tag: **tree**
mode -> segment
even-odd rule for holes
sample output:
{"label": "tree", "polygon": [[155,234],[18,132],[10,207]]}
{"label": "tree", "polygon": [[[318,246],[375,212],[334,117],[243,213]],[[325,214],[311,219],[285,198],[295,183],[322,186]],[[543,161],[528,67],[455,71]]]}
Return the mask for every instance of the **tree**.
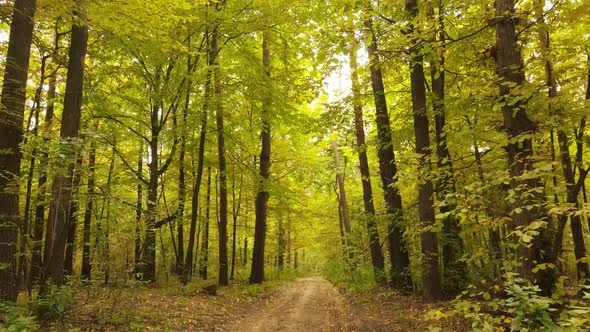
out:
{"label": "tree", "polygon": [[[79,131],[83,97],[84,69],[88,38],[88,28],[85,21],[85,0],[76,0],[74,12],[75,20],[72,25],[65,95],[60,134],[62,146],[70,160],[76,160],[75,146]],[[51,192],[52,197],[47,225],[43,263],[44,269],[41,281],[44,286],[49,281],[59,285],[64,284],[65,251],[71,220],[70,210],[72,202],[72,187],[74,180],[74,162],[68,161],[66,174],[57,176],[53,181]]]}
{"label": "tree", "polygon": [[359,80],[357,57],[358,45],[355,33],[354,27],[350,33],[350,43],[349,58],[351,75],[352,95],[352,99],[354,114],[354,122],[357,150],[359,161],[359,168],[361,176],[366,223],[369,239],[370,252],[375,281],[379,284],[384,286],[387,282],[384,269],[384,258],[381,249],[381,245],[375,217],[375,209],[373,199],[373,192],[370,177],[370,172],[367,151],[366,137],[364,129],[363,108],[361,97],[361,88]]}
{"label": "tree", "polygon": [[391,267],[391,286],[406,293],[412,289],[411,276],[409,270],[409,255],[403,238],[402,219],[402,199],[398,186],[398,175],[394,151],[392,143],[391,130],[380,60],[378,52],[378,38],[373,26],[372,11],[367,9],[367,17],[364,22],[369,43],[367,47],[371,77],[371,83],[375,105],[378,136],[378,147],[379,167],[383,190],[385,194],[386,209],[389,216],[388,232],[389,252]]}
{"label": "tree", "polygon": [[36,6],[36,0],[17,0],[14,4],[13,16],[11,21],[2,92],[0,99],[0,113],[3,119],[0,123],[0,183],[0,285],[0,300],[16,301],[18,289],[16,283],[16,253],[17,231],[20,222],[19,213],[18,179],[20,172],[21,154],[19,145],[22,141],[23,133],[22,126],[25,107],[25,92],[29,62],[33,28],[33,22]]}
{"label": "tree", "polygon": [[[419,39],[412,35],[417,32],[411,22],[408,34],[412,44],[409,48],[413,50],[410,56],[411,88],[415,138],[416,144],[416,152],[419,156],[420,171],[423,175],[419,178],[418,191],[419,216],[424,229],[421,234],[423,272],[422,285],[424,297],[429,300],[437,300],[441,298],[441,284],[438,257],[438,238],[434,230],[430,229],[433,225],[435,220],[432,180],[428,178],[428,174],[431,170],[431,159],[429,125],[426,104],[426,91],[423,64],[423,57],[418,46]],[[406,0],[405,7],[411,21],[418,17],[418,5],[416,0]]]}
{"label": "tree", "polygon": [[444,8],[441,1],[438,1],[436,8],[429,8],[434,12],[429,17],[435,27],[435,41],[430,63],[431,91],[432,108],[434,112],[434,120],[437,170],[440,176],[435,183],[435,190],[439,201],[444,202],[440,207],[440,213],[444,215],[443,224],[442,241],[443,272],[442,289],[445,296],[455,296],[465,287],[468,281],[467,265],[461,260],[464,252],[464,244],[460,234],[459,221],[455,214],[456,204],[452,198],[448,200],[447,196],[457,191],[455,183],[452,159],[448,145],[446,122],[445,97],[445,49],[446,35],[444,17]]}
{"label": "tree", "polygon": [[[270,116],[269,114],[272,101],[270,91],[265,91],[261,113],[262,125],[260,137],[261,137],[260,168],[258,189],[255,206],[256,219],[251,273],[249,279],[250,283],[262,283],[264,280],[264,263],[268,205],[269,193],[269,183],[271,160],[271,133]],[[271,55],[269,45],[269,31],[265,29],[263,32],[262,49],[262,59],[265,75],[270,78]]]}
{"label": "tree", "polygon": [[[547,232],[543,222],[538,221],[543,219],[542,210],[537,206],[545,200],[537,189],[541,187],[540,179],[536,176],[522,177],[528,172],[533,171],[533,143],[531,138],[526,136],[536,131],[536,125],[528,116],[526,110],[526,99],[517,95],[518,89],[523,89],[525,78],[521,54],[521,47],[518,45],[514,18],[514,0],[498,0],[495,5],[496,13],[496,60],[497,72],[500,79],[499,85],[500,99],[504,129],[508,138],[508,143],[506,147],[510,177],[510,187],[515,193],[512,218],[515,226],[523,232],[537,231],[542,234],[535,237],[533,241],[523,238],[521,243],[517,246],[516,255],[519,265],[518,270],[521,276],[531,281],[535,279],[533,269],[536,263],[542,263],[546,258],[541,251],[542,247],[546,252],[551,250],[551,242],[546,241]],[[540,286],[546,294],[551,292],[552,285],[542,280]]]}

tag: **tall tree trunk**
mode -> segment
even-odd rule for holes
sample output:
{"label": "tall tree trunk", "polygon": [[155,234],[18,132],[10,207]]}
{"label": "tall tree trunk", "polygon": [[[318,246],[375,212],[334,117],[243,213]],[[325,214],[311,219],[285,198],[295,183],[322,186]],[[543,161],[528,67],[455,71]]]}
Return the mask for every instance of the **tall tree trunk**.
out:
{"label": "tall tree trunk", "polygon": [[278,258],[277,265],[280,272],[284,269],[285,253],[285,231],[283,222],[282,215],[279,215],[277,229],[277,236],[278,254]]}
{"label": "tall tree trunk", "polygon": [[[544,2],[536,0],[535,3],[535,9],[539,24],[540,49],[542,58],[545,58],[545,67],[547,90],[549,101],[550,113],[561,114],[561,109],[557,105],[557,109],[553,109],[553,100],[557,95],[557,87],[555,74],[553,69],[553,65],[549,57],[550,39],[548,28],[544,20]],[[574,167],[569,149],[570,144],[568,136],[563,129],[557,128],[557,135],[563,176],[566,183],[567,201],[575,210],[579,209],[579,205],[578,196],[582,185],[578,185],[575,176]],[[572,213],[570,219],[570,224],[574,245],[574,253],[576,261],[578,279],[581,280],[589,276],[587,257],[581,218],[580,214],[576,213]],[[555,235],[560,238],[563,236],[563,228],[558,226],[558,233]],[[581,171],[579,180],[584,181],[587,173]],[[553,264],[557,263],[558,256],[554,255],[550,258]]]}
{"label": "tall tree trunk", "polygon": [[70,204],[68,229],[67,230],[67,234],[64,264],[64,271],[65,275],[69,276],[73,275],[73,270],[75,251],[75,244],[77,225],[77,217],[79,208],[78,201],[73,197],[78,194],[80,179],[80,171],[83,161],[83,156],[80,155],[76,163],[73,176],[74,177],[72,187],[72,199]]}
{"label": "tall tree trunk", "polygon": [[[390,123],[383,81],[380,60],[378,52],[378,39],[373,27],[372,17],[368,17],[364,23],[367,31],[367,37],[369,41],[367,48],[370,61],[371,82],[375,104],[378,136],[378,148],[379,166],[388,217],[388,231],[389,253],[391,265],[391,283],[392,287],[405,293],[412,290],[411,274],[409,270],[409,254],[403,236],[402,224],[403,220],[402,199],[399,190],[397,169],[392,141]],[[370,9],[367,15],[373,15]]]}
{"label": "tall tree trunk", "polygon": [[[445,49],[446,35],[444,23],[444,12],[443,4],[438,1],[438,15],[429,15],[436,25],[437,35],[434,48],[433,59],[430,63],[431,71],[430,71],[432,90],[432,106],[434,111],[437,167],[440,174],[435,187],[439,201],[447,201],[447,195],[455,191],[455,182],[452,161],[447,142],[445,100]],[[440,213],[447,215],[443,221],[442,247],[443,265],[442,285],[444,296],[453,297],[463,290],[467,283],[468,272],[466,263],[461,260],[464,250],[464,244],[460,234],[460,229],[457,218],[453,212],[456,208],[456,202],[448,201],[440,207]]]}
{"label": "tall tree trunk", "polygon": [[[263,102],[261,116],[262,123],[261,138],[260,167],[258,189],[255,205],[255,213],[256,217],[252,263],[251,272],[249,280],[251,284],[264,282],[264,259],[268,209],[270,168],[271,164],[271,136],[270,109],[272,101],[271,91],[264,91]],[[262,56],[263,68],[265,72],[266,79],[270,84],[270,74],[271,56],[269,46],[269,32],[266,28],[263,33],[262,48]]]}
{"label": "tall tree trunk", "polygon": [[[412,35],[416,32],[414,26],[410,25],[408,33],[412,42],[411,49],[413,49],[410,61],[412,102],[416,148],[416,152],[419,156],[421,178],[418,185],[418,204],[420,221],[425,229],[421,233],[422,257],[422,286],[425,299],[430,300],[439,300],[442,294],[438,255],[438,241],[437,234],[429,228],[433,226],[435,219],[433,192],[433,184],[429,177],[431,170],[431,158],[429,128],[429,124],[426,105],[426,99],[425,80],[421,50],[418,46],[419,40]],[[417,0],[406,0],[405,7],[410,19],[414,20],[418,15],[418,7]]]}
{"label": "tall tree trunk", "polygon": [[[87,182],[87,197],[83,225],[83,252],[82,257],[81,280],[91,280],[91,272],[92,268],[91,259],[91,243],[90,243],[92,223],[92,216],[94,203],[96,172],[95,168],[96,164],[96,143],[92,140],[90,148],[88,166],[90,174],[89,174]],[[96,127],[98,129],[98,122]]]}
{"label": "tall tree trunk", "polygon": [[[219,181],[219,212],[218,235],[219,244],[218,247],[219,252],[218,279],[219,286],[226,286],[229,284],[228,277],[228,259],[227,244],[228,238],[227,229],[228,219],[227,221],[228,213],[227,172],[225,150],[224,119],[222,97],[222,92],[220,78],[219,64],[216,57],[214,65],[213,83],[214,87],[214,95],[217,125],[218,153]],[[217,40],[217,29],[215,26],[212,39],[212,50],[216,55],[218,51]]]}
{"label": "tall tree trunk", "polygon": [[[186,89],[185,102],[182,115],[183,119],[181,139],[181,146],[179,156],[179,183],[177,221],[177,235],[178,245],[176,259],[176,273],[183,278],[184,278],[184,227],[184,216],[186,196],[185,164],[185,154],[187,138],[187,131],[188,125],[187,120],[190,103],[190,97],[192,86],[192,81],[188,81]],[[187,63],[187,75],[191,74],[193,70],[192,58],[188,56]]]}
{"label": "tall tree trunk", "polygon": [[[536,177],[528,177],[523,180],[522,175],[533,170],[533,148],[532,139],[522,135],[528,135],[535,131],[535,125],[529,118],[525,110],[526,102],[513,94],[512,87],[519,88],[524,84],[525,78],[520,48],[517,38],[514,17],[514,0],[496,0],[496,56],[497,72],[501,81],[499,85],[500,99],[503,105],[502,110],[505,130],[509,142],[506,147],[508,159],[510,178],[510,186],[515,193],[512,218],[516,227],[525,228],[535,221],[544,217],[541,209],[535,206],[546,203],[542,194],[529,195],[530,190],[541,187],[540,179]],[[521,276],[533,282],[536,278],[533,270],[535,263],[544,263],[548,258],[542,254],[541,247],[546,252],[552,249],[552,244],[545,229],[540,228],[541,234],[534,238],[532,245],[519,244],[516,250],[517,260],[520,264],[518,271]],[[539,283],[545,294],[549,294],[552,286],[540,279]]]}
{"label": "tall tree trunk", "polygon": [[[74,163],[70,162],[67,166],[67,175],[60,175],[54,179],[52,187],[52,198],[46,234],[45,252],[43,264],[45,274],[42,278],[42,285],[48,280],[58,285],[62,285],[64,281],[64,259],[67,236],[70,221],[69,215],[72,196],[72,184],[74,173]],[[86,55],[88,36],[88,28],[85,24],[85,0],[76,0],[76,7],[74,12],[75,20],[72,27],[64,104],[60,136],[63,144],[77,137],[80,125],[81,110],[83,93],[84,65]],[[73,159],[70,153],[69,159]]]}
{"label": "tall tree trunk", "polygon": [[[24,214],[21,230],[18,271],[17,276],[17,280],[19,287],[24,286],[28,288],[30,294],[32,288],[28,287],[29,271],[30,266],[28,258],[27,250],[30,246],[31,205],[32,199],[32,194],[33,180],[35,172],[35,165],[37,160],[36,155],[38,151],[35,147],[32,152],[32,156],[30,160],[27,175]],[[31,111],[31,115],[34,115],[35,122],[32,132],[32,137],[37,137],[39,133],[40,113],[41,106],[40,105],[43,88],[46,77],[46,63],[48,56],[43,55],[41,60],[40,77],[38,85],[36,89]],[[26,146],[26,138],[24,143]]]}
{"label": "tall tree trunk", "polygon": [[[44,224],[46,200],[47,188],[47,173],[45,168],[40,166],[40,173],[38,181],[38,185],[37,204],[35,208],[35,216],[33,230],[32,252],[31,263],[31,270],[29,280],[29,289],[35,283],[39,282],[42,270],[42,254],[43,240]],[[51,132],[51,128],[54,115],[56,92],[56,83],[57,68],[51,75],[49,79],[49,83],[47,95],[47,106],[45,114],[45,127],[44,140],[47,144]],[[49,156],[47,151],[44,151],[40,159],[40,165],[43,166],[47,163]],[[57,51],[59,44],[59,38],[56,34],[54,53]]]}
{"label": "tall tree trunk", "polygon": [[385,285],[387,282],[384,269],[384,258],[381,247],[377,226],[375,219],[375,212],[369,166],[367,154],[367,149],[365,133],[361,95],[361,88],[358,75],[358,68],[357,57],[358,43],[353,33],[351,33],[351,40],[349,56],[352,86],[352,99],[354,112],[355,132],[357,143],[357,148],[363,193],[363,199],[365,211],[366,225],[369,238],[369,246],[375,281],[379,285]]}
{"label": "tall tree trunk", "polygon": [[[217,54],[212,52],[211,44],[210,43],[208,57],[208,68],[205,81],[204,92],[204,101],[201,118],[201,128],[199,142],[197,161],[197,171],[195,180],[192,191],[191,220],[189,232],[189,239],[185,258],[183,283],[189,283],[193,270],[193,253],[195,249],[195,237],[197,228],[199,195],[202,179],[204,163],[204,153],[206,138],[209,107],[211,96],[211,84],[213,69],[213,61]],[[208,221],[206,221],[207,237],[208,235]]]}
{"label": "tall tree trunk", "polygon": [[207,181],[206,204],[206,213],[204,223],[203,237],[201,247],[201,264],[199,272],[201,278],[205,281],[208,277],[209,239],[210,213],[211,189],[211,168],[209,165],[208,170]]}
{"label": "tall tree trunk", "polygon": [[235,184],[235,171],[232,177],[232,213],[233,221],[232,244],[231,265],[230,280],[234,279],[236,256],[236,250],[237,228],[237,221],[239,216],[241,204],[242,192],[242,176],[240,173],[240,187],[237,200],[236,201]]}
{"label": "tall tree trunk", "polygon": [[[141,246],[141,221],[143,213],[143,182],[139,179],[137,186],[137,190],[135,228],[135,234],[134,257],[134,275],[136,279],[140,278],[138,267],[140,266],[142,249]],[[137,174],[143,174],[143,142],[141,142],[139,146],[139,150],[137,166]]]}
{"label": "tall tree trunk", "polygon": [[0,300],[15,301],[18,293],[16,281],[16,254],[17,232],[20,223],[19,212],[18,180],[20,173],[21,153],[19,145],[23,137],[23,120],[25,108],[26,91],[26,85],[32,38],[33,22],[36,0],[15,0],[11,23],[2,92],[0,99],[1,106],[0,113],[2,120],[0,124],[0,156],[0,265],[6,266],[0,270]]}
{"label": "tall tree trunk", "polygon": [[338,190],[338,201],[341,218],[340,218],[342,226],[341,233],[342,231],[342,239],[344,246],[345,254],[345,258],[351,270],[354,270],[354,258],[351,240],[351,228],[350,215],[344,182],[344,170],[342,169],[339,154],[337,141],[332,141],[333,150],[336,169],[336,179]]}
{"label": "tall tree trunk", "polygon": [[159,106],[152,106],[151,111],[151,138],[149,144],[150,162],[148,165],[149,177],[147,189],[147,207],[145,215],[145,221],[146,227],[142,253],[140,263],[138,270],[142,275],[142,280],[152,282],[156,280],[156,212],[158,196],[159,176],[158,167],[159,169],[159,141],[160,127],[158,119]]}

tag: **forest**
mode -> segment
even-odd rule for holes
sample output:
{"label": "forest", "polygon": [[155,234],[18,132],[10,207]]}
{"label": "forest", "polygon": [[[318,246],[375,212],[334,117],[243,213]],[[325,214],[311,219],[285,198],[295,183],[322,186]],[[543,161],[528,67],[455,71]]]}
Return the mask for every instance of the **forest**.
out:
{"label": "forest", "polygon": [[590,169],[590,129],[590,1],[584,0],[73,0],[0,0],[0,68],[4,69],[0,99],[0,331],[69,330],[386,331],[590,331],[590,209],[587,186]]}

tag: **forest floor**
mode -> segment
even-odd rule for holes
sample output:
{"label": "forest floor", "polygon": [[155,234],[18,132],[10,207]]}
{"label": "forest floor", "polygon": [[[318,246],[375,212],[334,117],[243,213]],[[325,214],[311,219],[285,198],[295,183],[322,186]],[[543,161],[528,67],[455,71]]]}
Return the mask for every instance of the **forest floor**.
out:
{"label": "forest floor", "polygon": [[141,287],[115,288],[95,287],[78,289],[74,302],[69,305],[63,316],[58,320],[42,326],[40,330],[119,331],[291,331],[428,331],[430,326],[439,326],[441,331],[462,331],[460,322],[448,319],[434,321],[428,318],[429,313],[446,306],[446,303],[430,304],[423,303],[419,298],[402,296],[386,289],[378,289],[362,291],[341,291],[324,278],[312,277],[279,282],[275,281],[259,285],[238,284],[220,289],[217,295],[208,295],[202,292],[201,285],[196,285],[191,288],[167,287]]}
{"label": "forest floor", "polygon": [[322,278],[315,277],[313,278],[300,278],[290,283],[280,292],[264,305],[254,310],[250,314],[228,326],[226,331],[287,331],[358,331],[361,324],[359,320],[355,318],[347,301],[328,281]]}

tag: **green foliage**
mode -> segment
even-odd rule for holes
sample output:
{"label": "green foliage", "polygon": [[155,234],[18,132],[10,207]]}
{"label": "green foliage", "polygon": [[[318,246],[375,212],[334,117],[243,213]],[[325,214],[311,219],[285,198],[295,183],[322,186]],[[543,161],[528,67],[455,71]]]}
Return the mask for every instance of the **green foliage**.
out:
{"label": "green foliage", "polygon": [[37,329],[38,327],[35,317],[30,315],[30,313],[25,310],[17,305],[13,303],[4,302],[0,302],[0,330],[9,332],[18,331],[32,331]]}
{"label": "green foliage", "polygon": [[[514,279],[505,284],[507,297],[505,304],[508,313],[514,315],[510,324],[511,331],[535,331],[543,329],[551,331],[555,331],[559,329],[549,314],[557,310],[550,307],[554,303],[552,299],[545,297],[539,296],[540,287],[526,284],[524,280]],[[508,279],[512,276],[507,275]]]}
{"label": "green foliage", "polygon": [[[583,297],[580,299],[574,299],[568,304],[568,308],[561,313],[559,318],[559,322],[560,326],[564,327],[568,331],[573,331],[590,330],[590,293],[585,291]],[[590,287],[586,286],[584,287],[586,290],[590,290]]]}
{"label": "green foliage", "polygon": [[76,294],[76,288],[68,286],[57,287],[50,284],[47,294],[29,302],[30,309],[36,318],[41,321],[59,320],[74,304],[74,298]]}
{"label": "green foliage", "polygon": [[472,331],[496,331],[500,330],[519,331],[574,331],[587,330],[590,326],[590,293],[584,292],[583,298],[564,292],[561,286],[552,298],[541,296],[539,287],[531,284],[520,278],[515,273],[506,273],[503,278],[507,281],[502,285],[492,285],[483,281],[477,285],[471,285],[452,302],[453,308],[446,312],[436,310],[430,313],[429,317],[440,319],[450,316],[460,317],[470,323]]}

